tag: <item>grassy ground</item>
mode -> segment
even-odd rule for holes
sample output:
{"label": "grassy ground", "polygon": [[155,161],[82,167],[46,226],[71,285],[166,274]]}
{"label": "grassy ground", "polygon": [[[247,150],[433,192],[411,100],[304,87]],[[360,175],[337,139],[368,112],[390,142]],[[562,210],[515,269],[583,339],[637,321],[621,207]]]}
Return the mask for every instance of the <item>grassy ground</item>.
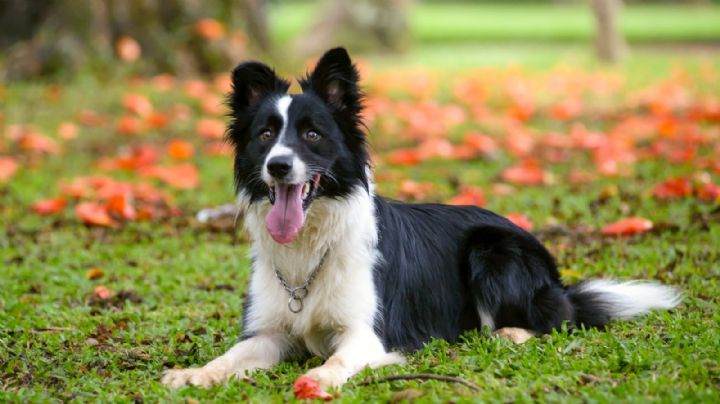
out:
{"label": "grassy ground", "polygon": [[[589,7],[578,5],[555,6],[551,5],[473,4],[469,2],[461,4],[419,3],[411,7],[410,22],[413,38],[420,43],[479,42],[513,41],[524,42],[552,41],[567,42],[587,42],[592,40],[594,25]],[[673,5],[632,5],[624,7],[621,23],[622,29],[630,43],[647,42],[679,42],[686,41],[717,42],[720,37],[720,6],[693,7]],[[281,43],[287,43],[310,26],[317,14],[318,2],[274,3],[270,14],[275,38]]]}
{"label": "grassy ground", "polygon": [[[75,119],[78,109],[91,108],[114,119],[121,114],[120,97],[129,91],[147,94],[157,109],[167,109],[179,101],[191,107],[191,120],[173,122],[169,128],[129,137],[115,134],[112,126],[81,127],[79,139],[62,143],[63,153],[49,157],[18,152],[7,137],[0,138],[0,155],[16,155],[23,165],[17,175],[0,188],[0,401],[21,402],[78,401],[159,401],[280,402],[292,400],[291,383],[307,369],[320,363],[317,358],[255,373],[256,385],[236,381],[207,390],[192,388],[171,391],[157,382],[164,368],[201,365],[227,350],[240,335],[241,308],[249,272],[246,243],[229,230],[216,230],[196,224],[191,216],[199,209],[227,202],[232,196],[230,158],[197,153],[191,161],[201,170],[201,186],[193,191],[169,190],[184,213],[175,218],[153,222],[130,222],[117,229],[80,225],[70,209],[57,216],[42,217],[29,212],[30,203],[57,193],[59,180],[96,173],[95,159],[116,154],[129,144],[165,144],[171,136],[188,140],[202,150],[192,123],[203,114],[198,102],[177,89],[159,93],[148,84],[130,85],[123,79],[102,80],[82,79],[59,90],[44,84],[10,85],[4,90],[1,112],[6,124],[29,123],[43,133],[54,134],[58,122]],[[487,207],[500,213],[523,212],[535,223],[537,233],[553,252],[570,283],[593,278],[654,279],[683,288],[686,301],[675,311],[655,313],[636,321],[613,324],[607,329],[555,333],[518,346],[471,331],[454,344],[436,340],[408,358],[407,365],[362,372],[342,390],[342,402],[388,401],[415,395],[426,401],[614,401],[718,402],[720,382],[720,269],[718,205],[691,198],[660,202],[649,194],[653,186],[669,176],[697,175],[699,158],[717,156],[715,149],[700,149],[698,160],[673,165],[662,159],[640,159],[629,177],[602,177],[592,182],[573,185],[564,180],[570,170],[592,166],[586,155],[545,166],[559,180],[547,186],[516,186],[512,196],[495,195],[492,190],[502,171],[516,160],[504,150],[494,158],[467,161],[433,160],[412,168],[380,164],[377,175],[381,191],[397,197],[400,181],[407,178],[434,184],[435,191],[423,199],[446,200],[457,182],[481,187],[486,193]],[[681,65],[665,61],[612,70],[626,79],[615,102],[622,111],[637,111],[625,98],[649,82],[661,82],[680,67],[686,78],[683,85],[693,100],[719,93],[718,79],[704,78],[703,70],[718,72],[716,60],[686,61]],[[482,387],[480,393],[444,382],[395,382],[361,387],[354,384],[374,376],[426,372],[463,377]],[[657,224],[654,231],[630,238],[604,238],[591,230],[628,215],[645,216]],[[571,123],[552,121],[543,111],[525,125],[540,132],[567,131]],[[389,140],[403,131],[385,132],[380,126],[371,126],[376,153],[384,159]],[[584,116],[577,119],[596,129],[613,124],[612,115]],[[117,294],[108,300],[96,300],[92,290],[102,284]],[[456,137],[468,130],[489,130],[480,123],[468,122],[452,131]],[[549,68],[536,68],[525,76],[530,83],[545,75]],[[717,139],[718,124],[702,124],[702,130]],[[503,77],[509,69],[483,70],[486,77]],[[449,89],[441,86],[435,98],[448,100]],[[100,279],[88,279],[89,269],[102,269]],[[133,173],[111,172],[114,177],[135,180]],[[450,82],[457,76],[439,72],[439,82]],[[563,235],[548,231],[558,225],[569,232]],[[707,174],[717,184],[719,174]]]}

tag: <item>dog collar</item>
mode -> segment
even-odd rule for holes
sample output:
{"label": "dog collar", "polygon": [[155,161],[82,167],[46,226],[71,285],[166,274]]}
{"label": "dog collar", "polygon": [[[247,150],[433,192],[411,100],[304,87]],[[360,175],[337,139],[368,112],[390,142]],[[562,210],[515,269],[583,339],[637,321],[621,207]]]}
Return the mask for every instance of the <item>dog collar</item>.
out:
{"label": "dog collar", "polygon": [[289,295],[288,308],[292,313],[298,313],[304,309],[303,299],[306,298],[309,292],[309,287],[312,282],[323,265],[326,258],[329,252],[329,247],[322,257],[318,265],[311,273],[302,285],[295,287],[290,287],[275,265],[273,263],[273,268],[280,283]]}

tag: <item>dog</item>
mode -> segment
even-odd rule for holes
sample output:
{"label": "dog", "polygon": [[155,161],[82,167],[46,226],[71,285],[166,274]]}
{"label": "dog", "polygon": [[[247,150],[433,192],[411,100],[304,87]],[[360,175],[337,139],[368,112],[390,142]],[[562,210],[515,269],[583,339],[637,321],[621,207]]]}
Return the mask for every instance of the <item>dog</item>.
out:
{"label": "dog", "polygon": [[305,373],[323,389],[338,388],[361,369],[404,362],[403,353],[415,351],[434,338],[455,341],[464,331],[484,328],[518,343],[563,327],[604,327],[611,319],[630,319],[654,309],[671,309],[682,300],[676,289],[655,283],[594,280],[566,287],[561,281],[553,257],[536,238],[499,215],[477,207],[434,204],[408,204],[385,199],[375,194],[363,122],[361,118],[363,96],[359,87],[359,75],[345,48],[326,51],[310,74],[300,80],[302,94],[288,94],[289,82],[276,76],[271,68],[259,62],[243,62],[232,71],[231,118],[227,135],[235,150],[234,169],[238,204],[251,240],[252,276],[244,306],[242,339],[226,353],[200,368],[167,370],[162,382],[175,388],[184,385],[207,386],[288,360],[318,355],[327,361]]}

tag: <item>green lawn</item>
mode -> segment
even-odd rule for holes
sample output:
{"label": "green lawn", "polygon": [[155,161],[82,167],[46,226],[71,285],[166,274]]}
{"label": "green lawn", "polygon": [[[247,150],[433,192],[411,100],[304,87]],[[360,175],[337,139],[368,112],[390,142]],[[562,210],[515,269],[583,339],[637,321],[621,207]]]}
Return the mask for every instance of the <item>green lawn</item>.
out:
{"label": "green lawn", "polygon": [[[78,109],[91,108],[114,119],[123,114],[120,99],[127,91],[147,94],[158,110],[168,110],[178,101],[191,106],[190,121],[175,121],[165,130],[151,130],[135,137],[114,134],[113,124],[97,127],[81,127],[78,140],[61,142],[63,153],[53,156],[34,156],[17,150],[5,132],[0,138],[0,156],[16,156],[22,164],[16,176],[0,186],[0,402],[114,401],[185,402],[281,402],[292,400],[291,383],[306,370],[321,363],[317,358],[255,373],[255,385],[236,381],[206,390],[191,388],[170,391],[158,382],[164,368],[202,365],[231,347],[240,335],[241,308],[250,271],[246,243],[231,231],[206,228],[193,221],[194,212],[232,200],[231,158],[205,155],[193,127],[201,113],[199,103],[176,89],[162,94],[147,84],[127,84],[123,77],[102,80],[78,79],[52,91],[46,83],[10,84],[1,93],[0,113],[6,125],[26,122],[53,138],[58,122],[76,119]],[[657,312],[637,321],[613,323],[607,330],[580,330],[544,336],[519,346],[470,331],[458,343],[435,341],[408,357],[408,364],[361,372],[342,391],[340,402],[386,402],[414,392],[426,401],[459,402],[483,401],[644,402],[651,399],[666,402],[718,402],[720,398],[720,219],[718,204],[691,198],[660,202],[649,194],[653,186],[667,177],[706,175],[717,184],[720,174],[697,166],[697,161],[713,156],[713,148],[700,148],[697,160],[672,165],[661,159],[640,159],[629,177],[602,177],[590,183],[573,185],[564,180],[571,169],[589,169],[592,164],[582,152],[566,162],[545,164],[558,180],[548,186],[518,186],[510,197],[492,193],[502,170],[516,161],[505,151],[493,158],[467,161],[432,160],[415,167],[377,166],[379,189],[391,196],[398,196],[398,183],[402,178],[431,182],[436,189],[427,199],[444,200],[453,195],[457,182],[483,188],[488,208],[503,214],[522,211],[535,223],[537,232],[556,257],[569,282],[592,278],[653,279],[684,289],[685,302],[673,312]],[[120,153],[126,146],[149,143],[161,146],[176,136],[194,143],[197,153],[191,160],[200,169],[201,185],[196,191],[170,191],[183,214],[166,221],[131,223],[116,229],[80,225],[70,209],[57,216],[41,217],[30,212],[30,203],[57,194],[60,180],[98,172],[94,160]],[[625,114],[643,113],[626,100],[649,83],[663,82],[680,67],[685,73],[684,88],[693,100],[720,94],[717,61],[686,57],[681,63],[657,57],[650,63],[636,63],[609,71],[627,79],[609,108],[577,118],[591,128],[601,130]],[[357,387],[363,379],[401,373],[431,373],[462,377],[482,387],[480,393],[448,383],[407,381]],[[596,231],[606,224],[630,214],[650,218],[657,225],[652,232],[624,239],[600,237]],[[525,125],[538,133],[567,132],[571,123],[548,120],[542,93],[538,115]],[[371,125],[373,150],[383,157],[403,128],[390,133]],[[467,122],[449,134],[453,140],[470,130],[486,131],[502,140],[505,134],[481,123]],[[99,302],[91,296],[99,284],[117,293],[115,298]],[[538,67],[523,73],[530,84],[540,82],[550,68]],[[481,73],[498,81],[513,68],[494,67]],[[701,129],[718,145],[718,124],[703,122]],[[462,72],[437,70],[441,83],[450,83]],[[608,107],[602,95],[588,100],[588,105]],[[436,98],[447,101],[450,87],[441,85]],[[109,172],[115,178],[138,180],[133,173]],[[99,267],[105,275],[92,281],[86,273]],[[487,102],[493,112],[508,100],[501,98]],[[557,226],[569,232],[560,234],[548,232]],[[588,67],[594,73],[609,72]]]}
{"label": "green lawn", "polygon": [[[419,43],[482,42],[510,41],[515,42],[587,42],[593,38],[594,23],[590,8],[581,5],[483,4],[447,4],[435,3],[429,4],[417,2],[411,9],[410,18],[412,37]],[[693,41],[713,43],[720,41],[720,6],[632,5],[624,8],[622,15],[622,29],[630,43],[672,42]],[[319,2],[274,3],[270,10],[271,25],[275,39],[281,43],[287,43],[309,27],[317,16]]]}

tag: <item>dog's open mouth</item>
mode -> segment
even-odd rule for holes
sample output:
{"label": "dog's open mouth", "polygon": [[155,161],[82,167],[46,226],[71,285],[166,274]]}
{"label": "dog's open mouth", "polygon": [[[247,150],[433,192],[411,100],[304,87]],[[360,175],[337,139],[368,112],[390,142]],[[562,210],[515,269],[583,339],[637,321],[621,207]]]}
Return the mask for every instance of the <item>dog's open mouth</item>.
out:
{"label": "dog's open mouth", "polygon": [[272,238],[277,242],[283,244],[292,242],[297,236],[304,222],[305,216],[305,212],[316,195],[317,190],[320,179],[320,175],[315,175],[309,181],[298,184],[277,183],[269,187],[269,199],[272,205],[266,217],[266,226]]}

